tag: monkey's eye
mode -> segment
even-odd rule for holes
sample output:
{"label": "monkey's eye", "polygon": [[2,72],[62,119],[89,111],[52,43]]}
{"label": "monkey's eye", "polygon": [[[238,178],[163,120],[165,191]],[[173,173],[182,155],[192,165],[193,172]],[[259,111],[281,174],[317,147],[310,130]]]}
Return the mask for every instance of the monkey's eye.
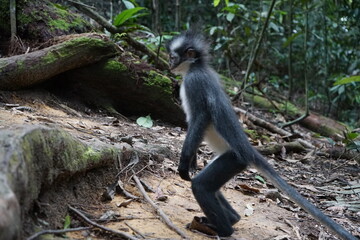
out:
{"label": "monkey's eye", "polygon": [[170,60],[175,60],[176,58],[177,57],[171,54],[169,56]]}
{"label": "monkey's eye", "polygon": [[185,50],[185,51],[187,58],[196,58],[196,53],[195,49],[194,49],[190,47]]}

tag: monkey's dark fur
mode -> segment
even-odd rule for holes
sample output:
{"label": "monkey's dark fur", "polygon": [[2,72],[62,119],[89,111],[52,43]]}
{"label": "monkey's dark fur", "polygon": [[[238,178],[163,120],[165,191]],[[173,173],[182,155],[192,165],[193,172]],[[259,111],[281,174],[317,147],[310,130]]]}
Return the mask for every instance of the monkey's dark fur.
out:
{"label": "monkey's dark fur", "polygon": [[[342,239],[355,240],[356,238],[306,200],[294,189],[287,184],[257,151],[253,148],[239,123],[238,118],[232,108],[231,102],[223,90],[216,72],[208,65],[208,45],[202,35],[192,31],[187,31],[173,38],[167,45],[170,58],[170,65],[173,72],[183,76],[183,82],[181,86],[180,95],[188,124],[188,132],[182,150],[178,170],[181,178],[192,182],[192,190],[195,197],[206,216],[211,227],[221,236],[230,236],[234,231],[232,226],[239,221],[240,217],[220,192],[220,188],[233,177],[242,171],[250,164],[257,168],[281,190],[286,193],[289,197],[321,223],[329,228],[335,234]],[[204,138],[218,155],[213,162],[206,167],[191,180],[189,172],[196,163],[196,152],[201,142]]]}

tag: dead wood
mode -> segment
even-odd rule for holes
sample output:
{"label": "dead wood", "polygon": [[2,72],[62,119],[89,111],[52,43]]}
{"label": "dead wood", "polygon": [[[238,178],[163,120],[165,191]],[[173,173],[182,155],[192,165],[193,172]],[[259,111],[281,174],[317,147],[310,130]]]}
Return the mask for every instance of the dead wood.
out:
{"label": "dead wood", "polygon": [[[342,133],[347,130],[345,125],[334,120],[313,112],[310,112],[310,115],[298,123],[302,126],[310,130],[320,134],[325,137],[329,137],[337,141],[338,140],[343,140]],[[286,112],[287,116],[291,119],[295,119],[302,115],[304,111],[290,103],[291,102],[272,101],[276,106],[276,108],[265,98],[261,96],[244,93],[245,100],[253,103],[255,107],[266,109],[268,111],[279,111]]]}
{"label": "dead wood", "polygon": [[164,222],[168,227],[176,232],[181,236],[186,239],[189,239],[185,233],[173,224],[166,214],[153,202],[146,192],[140,181],[138,177],[137,177],[134,173],[133,178],[136,183],[138,188],[144,197],[149,203],[156,211]]}
{"label": "dead wood", "polygon": [[286,152],[294,152],[298,153],[301,152],[305,152],[306,150],[302,144],[301,144],[297,141],[293,142],[291,142],[279,144],[273,144],[265,146],[260,147],[256,147],[259,152],[264,155],[268,155],[281,153],[282,149],[285,148],[286,150]]}
{"label": "dead wood", "polygon": [[[333,147],[326,150],[327,155],[330,157],[335,158],[339,158],[353,160],[357,161],[360,165],[360,153],[359,151],[346,149],[345,147],[341,147],[335,146],[337,147]],[[319,154],[322,155],[324,154]]]}
{"label": "dead wood", "polygon": [[75,35],[72,39],[47,48],[26,54],[19,55],[6,58],[0,58],[0,88],[3,90],[15,90],[28,87],[42,82],[54,76],[69,70],[81,67],[115,55],[117,51],[117,48],[115,44],[107,39],[104,35],[94,34],[88,34],[86,35]]}
{"label": "dead wood", "polygon": [[270,131],[271,132],[276,133],[284,137],[287,137],[293,135],[287,131],[276,126],[266,121],[255,116],[247,111],[237,107],[234,107],[235,112],[239,113],[239,114],[243,115],[256,125],[257,125],[266,129]]}
{"label": "dead wood", "polygon": [[76,228],[61,229],[53,230],[44,230],[37,233],[33,235],[26,239],[29,240],[33,240],[37,238],[42,235],[47,234],[57,234],[70,232],[81,231],[88,230],[92,228],[93,227],[80,227]]}
{"label": "dead wood", "polygon": [[98,224],[95,222],[94,222],[88,218],[78,210],[77,209],[72,207],[69,204],[68,208],[79,216],[86,222],[91,225],[107,232],[111,233],[120,237],[125,237],[123,238],[134,240],[138,240],[138,238],[132,236],[126,233],[114,230],[106,227],[102,225]]}

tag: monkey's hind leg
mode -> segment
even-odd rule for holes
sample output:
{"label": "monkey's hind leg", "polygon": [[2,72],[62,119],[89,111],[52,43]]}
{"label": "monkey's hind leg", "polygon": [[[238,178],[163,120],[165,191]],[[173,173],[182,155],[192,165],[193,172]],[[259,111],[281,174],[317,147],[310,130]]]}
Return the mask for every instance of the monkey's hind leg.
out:
{"label": "monkey's hind leg", "polygon": [[220,191],[217,191],[216,194],[216,196],[219,200],[223,207],[228,213],[229,218],[231,225],[233,225],[240,221],[241,218],[239,214],[233,209],[229,202],[228,202]]}
{"label": "monkey's hind leg", "polygon": [[215,226],[215,229],[219,236],[224,237],[229,236],[234,232],[232,225],[238,221],[240,217],[222,195],[219,190],[223,185],[239,172],[246,168],[247,163],[239,160],[236,156],[233,151],[227,151],[214,160],[214,162],[210,164],[195,177],[192,181],[192,189],[195,197],[203,211],[208,219],[210,224]]}

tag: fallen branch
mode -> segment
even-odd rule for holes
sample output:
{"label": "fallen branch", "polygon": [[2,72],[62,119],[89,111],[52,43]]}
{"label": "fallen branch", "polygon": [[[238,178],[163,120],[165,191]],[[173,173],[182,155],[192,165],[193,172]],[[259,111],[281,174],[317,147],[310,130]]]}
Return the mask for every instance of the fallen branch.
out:
{"label": "fallen branch", "polygon": [[146,192],[140,181],[138,177],[137,177],[134,173],[133,178],[136,183],[138,188],[144,197],[156,211],[157,213],[170,229],[174,230],[176,232],[181,236],[186,239],[189,239],[185,233],[174,225],[164,212],[153,202]]}
{"label": "fallen branch", "polygon": [[88,218],[78,210],[74,208],[69,205],[68,204],[68,208],[79,216],[85,221],[91,225],[98,228],[116,235],[121,237],[133,240],[138,240],[138,238],[132,236],[126,233],[114,230],[106,227],[95,222],[94,222]]}
{"label": "fallen branch", "polygon": [[77,1],[68,0],[68,2],[80,11],[82,12],[94,20],[109,31],[109,32],[114,33],[119,33],[123,32],[123,29],[119,28],[117,28],[106,20],[106,19],[98,14],[89,6]]}
{"label": "fallen branch", "polygon": [[292,135],[292,134],[274,125],[259,118],[248,112],[247,111],[237,107],[234,107],[235,112],[243,115],[256,125],[260,126],[270,131],[271,132],[276,133],[284,137],[288,137]]}
{"label": "fallen branch", "polygon": [[298,153],[306,151],[305,147],[300,143],[298,141],[286,143],[278,144],[273,144],[265,146],[255,148],[263,155],[268,155],[280,153],[282,150],[282,148],[285,148],[287,152],[294,152]]}
{"label": "fallen branch", "polygon": [[92,227],[80,227],[76,228],[72,228],[56,230],[45,230],[38,232],[37,233],[33,235],[26,239],[29,240],[33,240],[37,238],[42,235],[47,234],[57,234],[71,232],[87,230],[92,229]]}
{"label": "fallen branch", "polygon": [[285,219],[285,223],[289,225],[291,228],[292,226],[292,228],[296,235],[299,240],[303,239],[302,238],[299,231],[299,227],[294,225],[289,221]]}
{"label": "fallen branch", "polygon": [[[355,160],[356,161],[360,164],[360,153],[359,151],[346,149],[345,147],[336,147],[338,146],[327,149],[326,153],[332,158],[339,158],[351,160]],[[321,155],[320,153],[319,155]]]}
{"label": "fallen branch", "polygon": [[146,237],[139,231],[126,222],[125,223],[126,227],[127,226],[133,231],[137,234],[142,238],[145,239]]}

